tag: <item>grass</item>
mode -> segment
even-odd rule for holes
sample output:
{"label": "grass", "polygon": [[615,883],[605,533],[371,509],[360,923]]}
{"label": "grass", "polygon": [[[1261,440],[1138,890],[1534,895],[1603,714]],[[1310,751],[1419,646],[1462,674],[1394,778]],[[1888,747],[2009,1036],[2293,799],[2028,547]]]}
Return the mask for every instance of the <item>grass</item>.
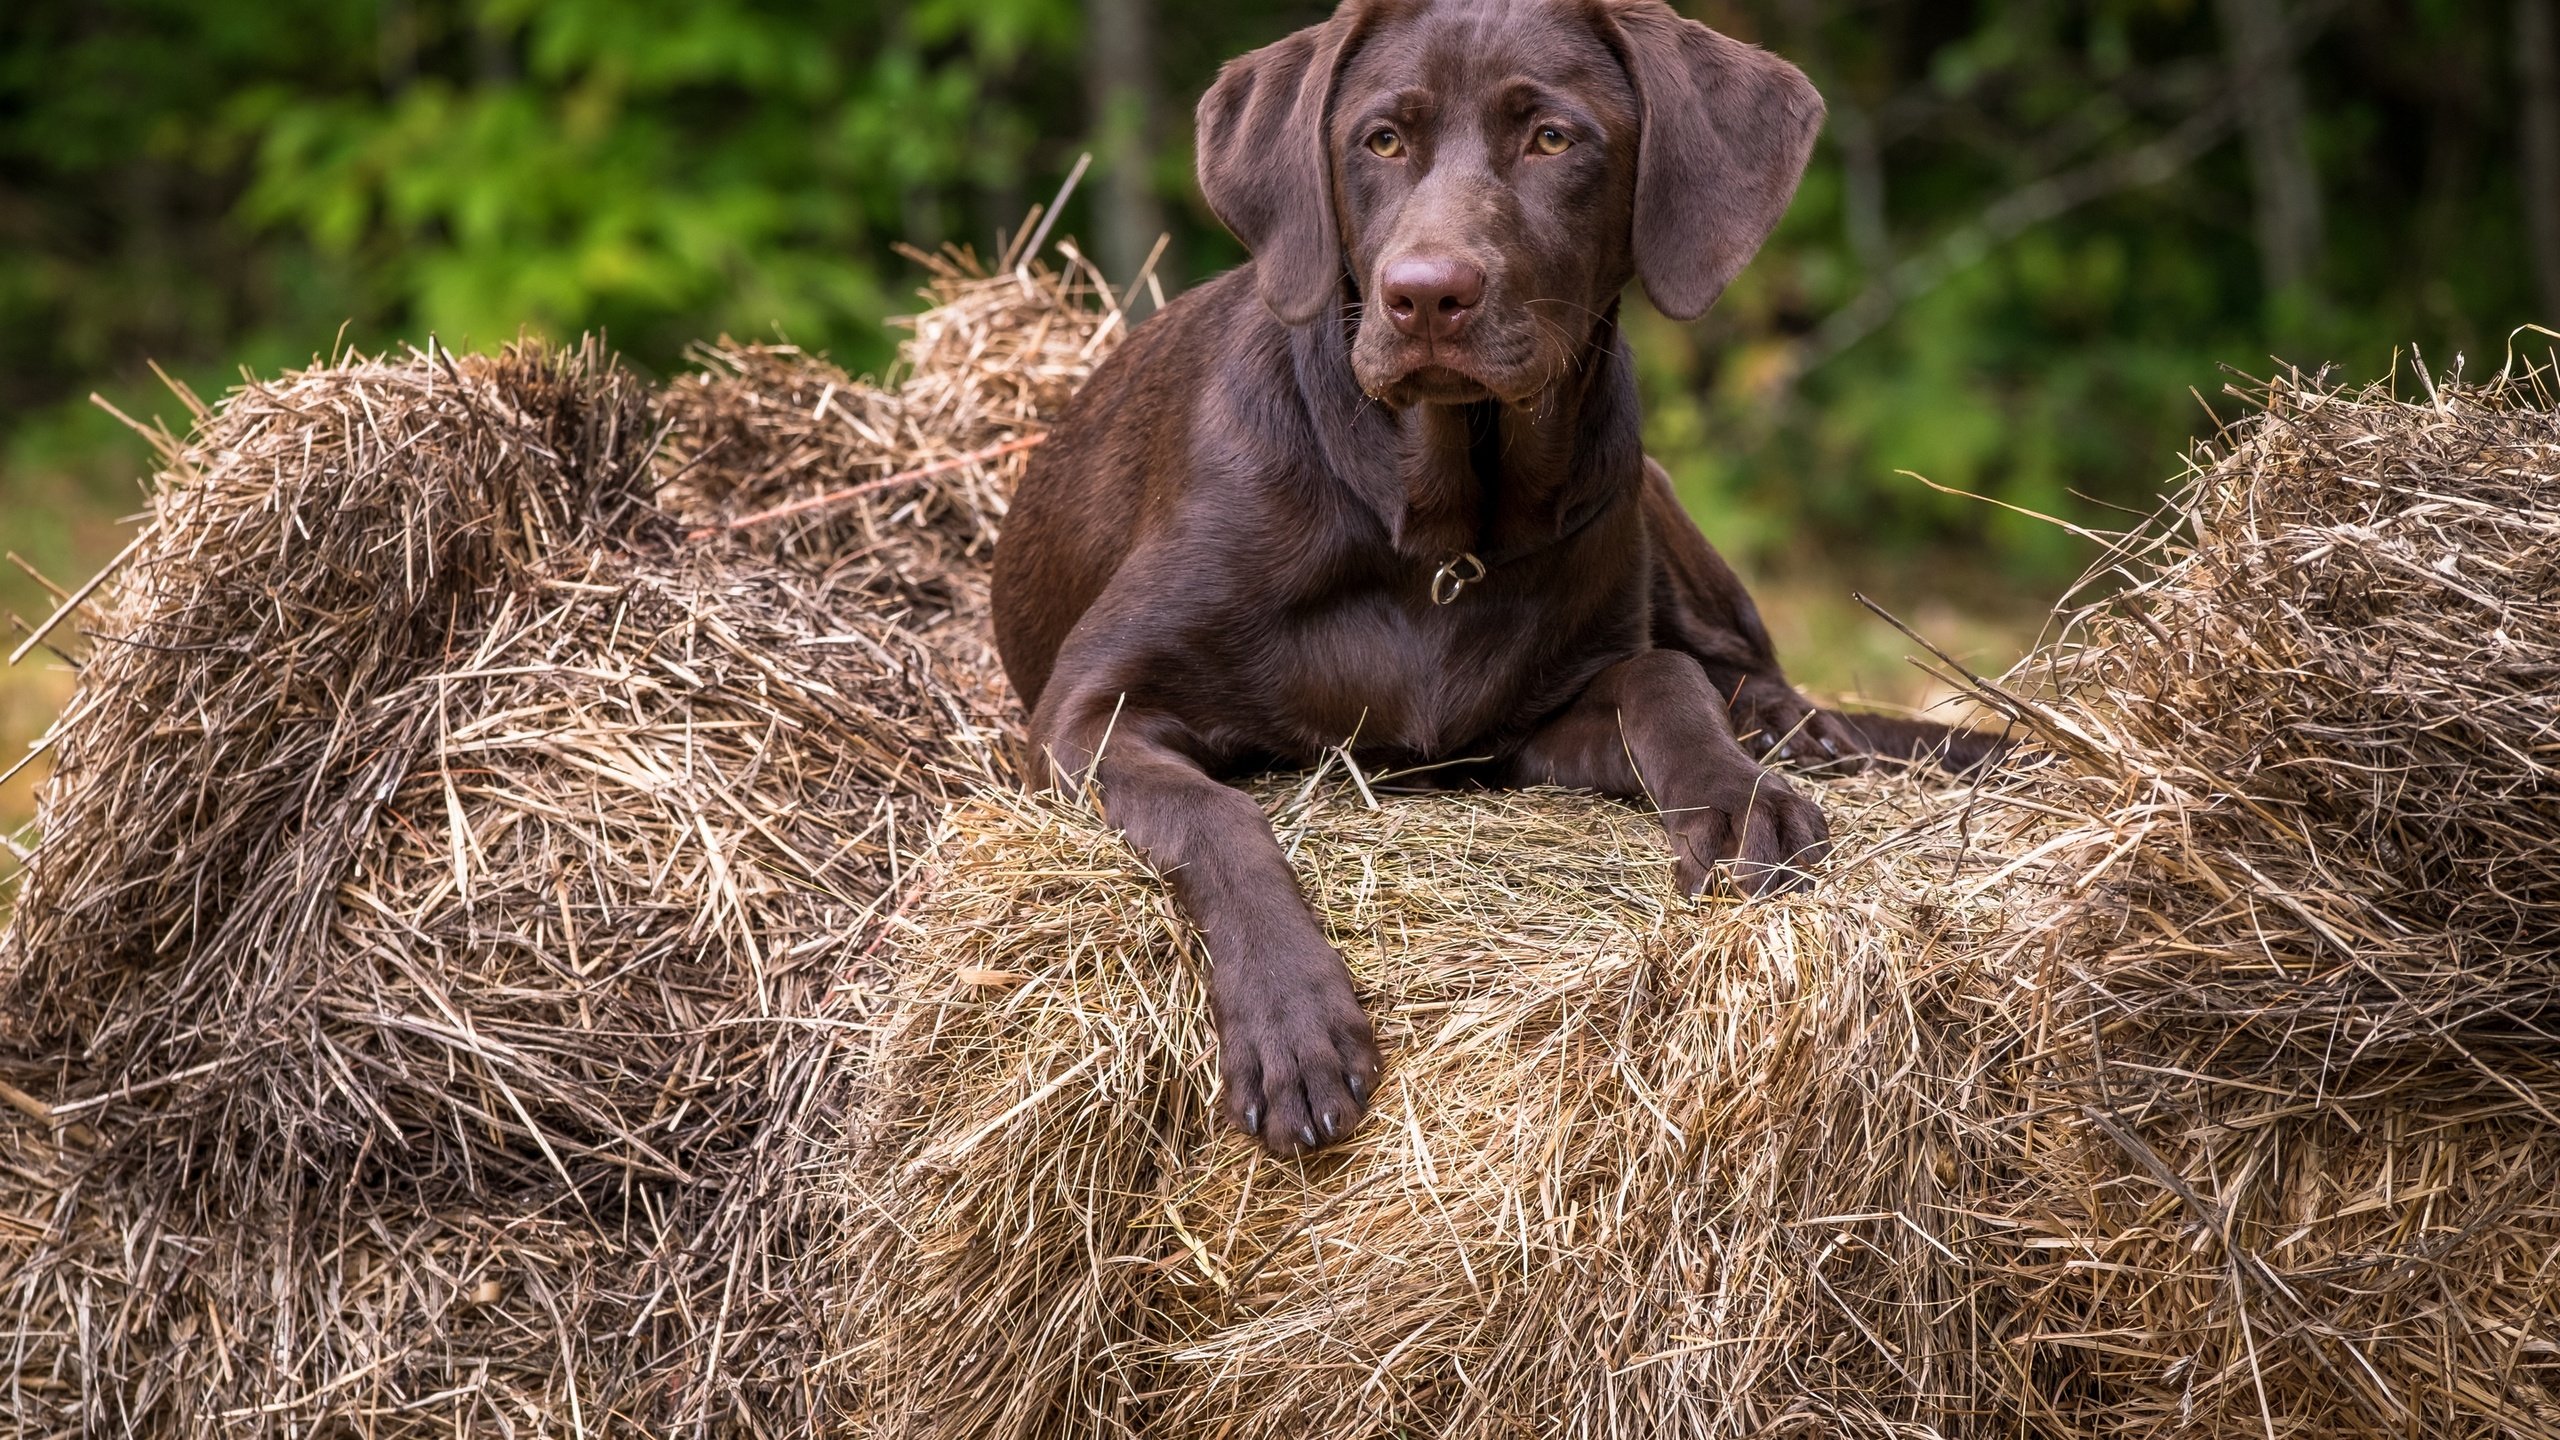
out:
{"label": "grass", "polygon": [[1923,709],[1954,699],[1956,692],[1909,662],[1919,648],[1852,598],[1861,592],[1975,671],[1989,676],[2004,671],[2031,647],[2051,596],[2026,584],[1998,578],[1953,585],[1921,566],[1878,559],[1829,567],[1761,567],[1744,571],[1791,679],[1816,696],[1860,706]]}

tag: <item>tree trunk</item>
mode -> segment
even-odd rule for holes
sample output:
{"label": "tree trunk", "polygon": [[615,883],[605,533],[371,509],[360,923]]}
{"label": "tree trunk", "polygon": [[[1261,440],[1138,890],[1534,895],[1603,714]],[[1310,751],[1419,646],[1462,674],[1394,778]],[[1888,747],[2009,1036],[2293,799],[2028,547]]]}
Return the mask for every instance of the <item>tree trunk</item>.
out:
{"label": "tree trunk", "polygon": [[385,96],[398,96],[416,79],[419,41],[419,20],[413,0],[378,0],[376,38],[378,79]]}
{"label": "tree trunk", "polygon": [[2315,279],[2322,246],[2322,216],[2318,179],[2308,145],[2301,88],[2286,22],[2284,0],[2219,0],[2218,6],[2251,167],[2258,242],[2266,286],[2272,297],[2308,289]]}
{"label": "tree trunk", "polygon": [[1860,106],[1844,98],[1832,106],[1832,131],[1841,151],[1843,167],[1843,209],[1845,234],[1854,256],[1870,275],[1888,269],[1893,259],[1887,216],[1886,183],[1882,150],[1871,116]]}
{"label": "tree trunk", "polygon": [[1783,10],[1791,56],[1817,84],[1829,106],[1827,133],[1841,156],[1843,231],[1851,253],[1869,277],[1885,271],[1893,260],[1887,215],[1886,180],[1882,144],[1872,116],[1849,90],[1848,80],[1829,64],[1822,25],[1831,6],[1823,0],[1787,0]]}
{"label": "tree trunk", "polygon": [[1165,228],[1165,215],[1151,172],[1157,149],[1159,90],[1153,58],[1150,0],[1089,0],[1087,11],[1087,86],[1096,161],[1095,258],[1116,285],[1130,284]]}
{"label": "tree trunk", "polygon": [[2516,0],[2516,62],[2521,83],[2519,137],[2521,151],[2519,179],[2525,202],[2528,238],[2537,286],[2538,322],[2560,328],[2560,35],[2555,35],[2554,0]]}

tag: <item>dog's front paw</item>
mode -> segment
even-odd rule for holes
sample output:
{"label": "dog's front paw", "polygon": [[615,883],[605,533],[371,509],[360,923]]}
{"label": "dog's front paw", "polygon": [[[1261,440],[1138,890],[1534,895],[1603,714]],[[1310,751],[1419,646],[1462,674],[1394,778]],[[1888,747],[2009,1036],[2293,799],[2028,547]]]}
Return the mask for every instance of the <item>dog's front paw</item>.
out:
{"label": "dog's front paw", "polygon": [[1372,1026],[1354,994],[1340,955],[1319,944],[1311,954],[1247,956],[1213,962],[1224,1108],[1230,1121],[1260,1142],[1272,1155],[1286,1159],[1333,1143],[1351,1134],[1375,1093],[1381,1062]]}
{"label": "dog's front paw", "polygon": [[1675,854],[1678,881],[1684,893],[1694,895],[1704,890],[1720,868],[1744,896],[1779,895],[1812,884],[1812,870],[1829,856],[1828,824],[1819,807],[1780,774],[1745,763],[1740,774],[1711,786],[1706,802],[1664,812]]}

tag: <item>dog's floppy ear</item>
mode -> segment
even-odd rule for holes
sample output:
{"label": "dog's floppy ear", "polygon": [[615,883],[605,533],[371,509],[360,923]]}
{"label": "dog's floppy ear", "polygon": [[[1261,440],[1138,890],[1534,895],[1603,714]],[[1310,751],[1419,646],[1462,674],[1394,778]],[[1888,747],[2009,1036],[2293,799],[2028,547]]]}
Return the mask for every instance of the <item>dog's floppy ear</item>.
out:
{"label": "dog's floppy ear", "polygon": [[1255,257],[1261,299],[1280,319],[1291,325],[1304,324],[1335,303],[1343,266],[1332,188],[1326,115],[1337,64],[1357,23],[1357,5],[1346,5],[1333,18],[1227,63],[1196,109],[1198,183],[1211,209]]}
{"label": "dog's floppy ear", "polygon": [[1705,311],[1765,241],[1780,219],[1804,170],[1825,114],[1823,101],[1799,69],[1767,51],[1728,38],[1673,12],[1662,0],[1620,0],[1601,9],[1638,95],[1640,114],[1632,246],[1638,275],[1655,306],[1674,319],[1693,319]]}

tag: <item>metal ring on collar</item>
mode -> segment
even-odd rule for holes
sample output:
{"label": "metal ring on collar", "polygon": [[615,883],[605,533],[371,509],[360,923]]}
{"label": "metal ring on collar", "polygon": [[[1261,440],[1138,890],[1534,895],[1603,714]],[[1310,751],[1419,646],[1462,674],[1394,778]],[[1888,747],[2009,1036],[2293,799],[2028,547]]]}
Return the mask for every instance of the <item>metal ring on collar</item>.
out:
{"label": "metal ring on collar", "polygon": [[1447,605],[1454,602],[1465,588],[1483,579],[1487,572],[1484,562],[1473,553],[1464,553],[1443,563],[1432,576],[1430,594],[1434,605]]}

